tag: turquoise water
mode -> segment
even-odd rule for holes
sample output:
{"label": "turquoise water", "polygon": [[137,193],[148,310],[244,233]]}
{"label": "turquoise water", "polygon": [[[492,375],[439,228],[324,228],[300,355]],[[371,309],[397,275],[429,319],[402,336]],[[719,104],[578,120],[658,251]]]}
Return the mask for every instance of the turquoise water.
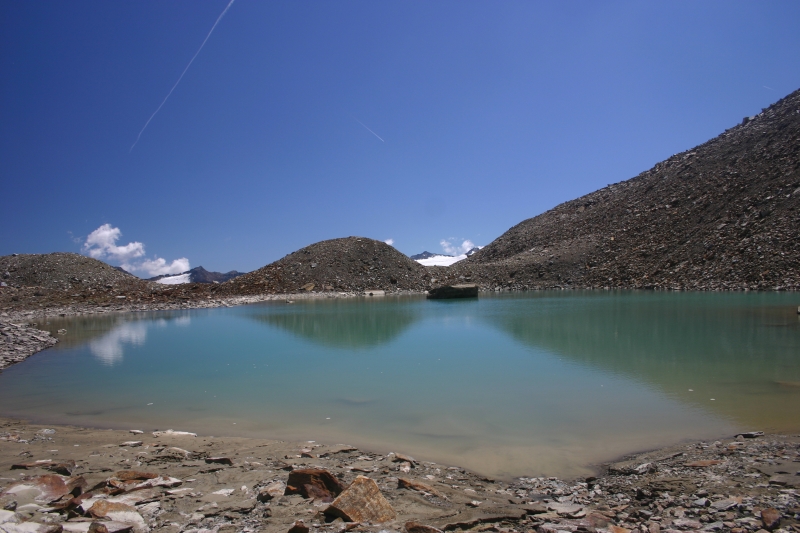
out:
{"label": "turquoise water", "polygon": [[50,320],[40,328],[69,330],[60,344],[0,373],[0,414],[45,422],[148,430],[169,428],[215,435],[237,435],[344,443],[384,452],[398,451],[441,463],[461,465],[492,476],[588,474],[592,465],[631,452],[691,439],[722,437],[744,430],[793,431],[800,429],[800,319],[796,312],[799,294],[563,292],[492,295],[470,300],[428,301],[420,297],[320,300],[174,312],[160,312]]}

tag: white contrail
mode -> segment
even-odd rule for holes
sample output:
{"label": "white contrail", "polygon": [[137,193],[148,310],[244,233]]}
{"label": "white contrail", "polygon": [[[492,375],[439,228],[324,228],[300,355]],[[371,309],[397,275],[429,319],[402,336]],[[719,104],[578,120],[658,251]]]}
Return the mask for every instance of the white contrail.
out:
{"label": "white contrail", "polygon": [[197,51],[191,59],[170,91],[169,92],[153,114],[149,118],[142,129],[139,133],[129,152],[130,153],[138,142],[142,134],[155,116],[163,106],[178,85],[189,68],[204,46],[214,30],[220,21],[234,2],[236,0],[231,0],[229,2],[210,30]]}
{"label": "white contrail", "polygon": [[371,133],[377,137],[377,138],[383,142],[386,142],[381,137],[359,120],[357,118],[353,117],[354,119]]}

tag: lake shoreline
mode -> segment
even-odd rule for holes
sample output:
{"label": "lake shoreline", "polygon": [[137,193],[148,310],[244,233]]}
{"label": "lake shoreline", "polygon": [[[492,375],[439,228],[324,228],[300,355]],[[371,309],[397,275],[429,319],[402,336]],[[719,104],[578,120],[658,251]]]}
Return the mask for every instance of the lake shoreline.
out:
{"label": "lake shoreline", "polygon": [[[9,340],[5,343],[0,343],[0,371],[56,344],[59,340],[46,331],[34,327],[36,322],[50,318],[59,318],[96,315],[123,314],[142,312],[208,309],[271,302],[291,303],[302,300],[368,298],[363,293],[349,292],[336,292],[320,293],[311,292],[292,294],[267,294],[252,296],[235,296],[202,300],[198,299],[182,301],[148,302],[127,302],[123,300],[113,305],[74,304],[68,305],[53,305],[39,308],[31,307],[7,308],[0,312],[0,333]],[[424,291],[403,291],[379,297],[384,298],[396,296],[425,295]]]}
{"label": "lake shoreline", "polygon": [[[61,526],[62,531],[79,531],[92,521],[80,511],[55,510],[56,505],[44,506],[27,492],[7,492],[15,485],[33,486],[55,471],[85,480],[87,488],[102,485],[119,471],[142,471],[168,477],[172,486],[152,489],[138,502],[131,491],[127,501],[141,530],[175,533],[192,529],[241,531],[254,530],[287,532],[298,519],[314,531],[337,533],[350,527],[325,515],[329,502],[300,495],[282,495],[292,471],[313,468],[328,470],[345,488],[361,474],[374,480],[396,516],[385,523],[361,524],[355,527],[361,531],[414,529],[406,523],[415,522],[445,531],[594,531],[618,533],[622,530],[648,532],[688,530],[747,532],[768,529],[787,532],[800,530],[799,476],[793,474],[800,460],[800,436],[751,434],[713,441],[685,443],[657,450],[629,455],[602,467],[596,476],[575,479],[541,478],[491,479],[459,467],[421,461],[398,453],[375,453],[340,444],[210,436],[176,433],[94,429],[71,426],[46,426],[0,417],[0,486],[4,487],[0,502],[16,521]],[[103,496],[122,498],[116,491]]]}

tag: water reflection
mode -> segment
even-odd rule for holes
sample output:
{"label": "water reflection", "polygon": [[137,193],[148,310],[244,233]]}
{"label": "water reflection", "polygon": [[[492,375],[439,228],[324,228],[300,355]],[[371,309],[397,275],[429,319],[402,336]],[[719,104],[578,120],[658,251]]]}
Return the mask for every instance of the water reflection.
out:
{"label": "water reflection", "polygon": [[126,322],[117,326],[108,333],[98,338],[92,339],[88,345],[90,351],[100,362],[108,366],[112,366],[118,363],[122,362],[124,353],[124,344],[130,344],[134,346],[140,346],[145,343],[147,336],[147,327],[145,323]]}
{"label": "water reflection", "polygon": [[351,300],[328,300],[300,302],[282,307],[273,306],[245,315],[250,319],[284,330],[296,336],[327,347],[354,349],[368,348],[389,343],[399,336],[423,316],[416,300],[406,301],[388,298],[355,301]]}
{"label": "water reflection", "polygon": [[[124,314],[92,315],[67,318],[51,318],[37,325],[40,329],[48,331],[60,341],[53,349],[58,350],[70,349],[86,344],[90,352],[104,365],[113,366],[122,362],[125,351],[125,345],[142,346],[146,342],[148,328],[153,327],[163,328],[171,324],[184,327],[191,325],[191,318],[188,311],[151,312]],[[58,330],[63,329],[68,332],[64,335],[58,334]]]}
{"label": "water reflection", "polygon": [[529,299],[518,299],[482,315],[485,320],[524,344],[555,353],[581,365],[594,367],[649,384],[686,403],[710,410],[746,425],[775,430],[796,429],[798,421],[786,416],[786,408],[800,413],[800,387],[787,385],[800,382],[797,355],[800,351],[800,322],[792,306],[777,305],[772,295],[716,294],[643,294],[627,293],[599,296],[595,293],[560,295],[544,294],[535,297],[536,303],[532,305]]}
{"label": "water reflection", "polygon": [[51,322],[47,328],[69,330],[60,345],[0,374],[0,405],[4,414],[47,421],[107,426],[175,427],[210,434],[238,434],[272,438],[342,442],[377,450],[400,450],[442,463],[459,464],[493,475],[574,475],[588,472],[585,465],[633,451],[689,439],[715,437],[746,429],[798,429],[800,406],[800,332],[794,295],[558,293],[487,295],[472,301],[432,302],[414,298],[269,303],[235,308],[89,317]]}

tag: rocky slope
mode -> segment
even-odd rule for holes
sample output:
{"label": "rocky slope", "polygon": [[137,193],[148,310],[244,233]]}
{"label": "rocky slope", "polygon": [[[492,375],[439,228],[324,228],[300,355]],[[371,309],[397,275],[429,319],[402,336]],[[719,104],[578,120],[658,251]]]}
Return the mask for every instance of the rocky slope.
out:
{"label": "rocky slope", "polygon": [[147,283],[124,271],[97,260],[74,253],[57,252],[48,254],[17,254],[0,257],[0,276],[7,285],[14,288],[27,287],[38,287],[42,289],[61,290],[101,289],[109,285],[130,288],[138,288],[147,287]]}
{"label": "rocky slope", "polygon": [[362,237],[348,237],[319,242],[298,250],[273,263],[220,285],[218,294],[290,293],[300,291],[363,291],[367,289],[380,289],[388,291],[422,290],[430,285],[430,276],[424,267],[383,242]]}
{"label": "rocky slope", "polygon": [[696,148],[671,157],[630,180],[616,183],[517,224],[489,245],[449,267],[424,267],[383,242],[361,237],[339,238],[312,244],[262,268],[211,288],[188,283],[175,290],[160,288],[92,259],[68,253],[0,257],[0,275],[7,286],[0,289],[0,304],[17,301],[36,306],[74,301],[99,302],[122,296],[139,300],[193,299],[226,296],[330,291],[359,292],[369,288],[396,291],[423,291],[437,284],[471,281],[485,289],[594,288],[642,288],[708,290],[800,290],[800,91],[796,91],[753,117]]}
{"label": "rocky slope", "polygon": [[673,156],[630,180],[614,184],[519,223],[490,244],[441,275],[451,280],[470,277],[487,288],[600,287],[686,289],[702,290],[717,289],[800,289],[800,91],[795,92],[701,146]]}

